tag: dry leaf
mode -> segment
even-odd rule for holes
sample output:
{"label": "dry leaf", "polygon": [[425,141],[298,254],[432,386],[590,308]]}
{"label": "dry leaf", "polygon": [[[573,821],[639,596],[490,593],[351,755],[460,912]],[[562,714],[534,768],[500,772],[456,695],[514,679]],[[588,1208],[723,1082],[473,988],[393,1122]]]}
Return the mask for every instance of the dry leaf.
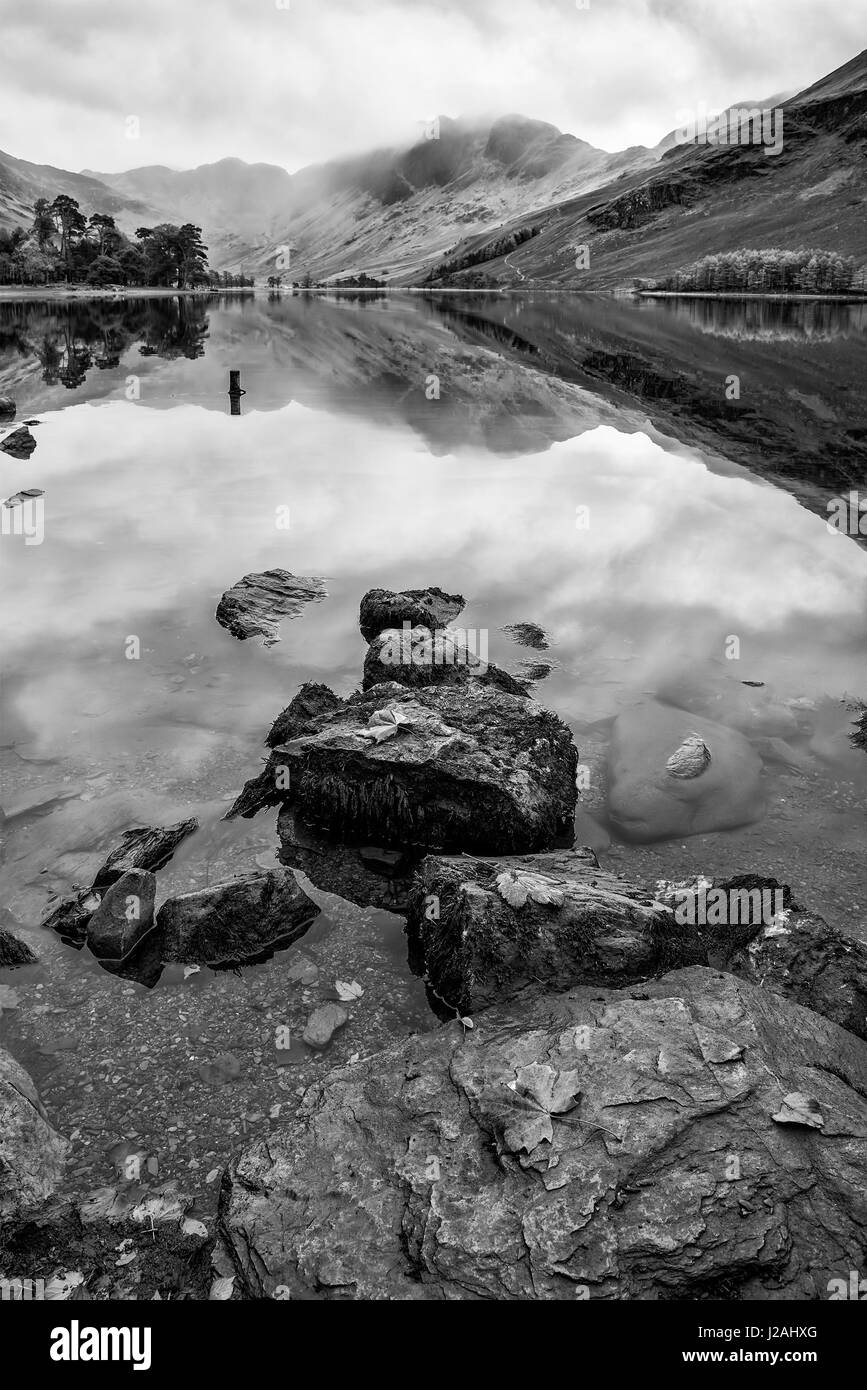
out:
{"label": "dry leaf", "polygon": [[523,907],[529,898],[534,902],[541,905],[560,907],[564,903],[564,892],[543,875],[520,871],[505,871],[496,878],[496,887],[502,899],[515,909]]}
{"label": "dry leaf", "polygon": [[545,1063],[536,1063],[517,1069],[514,1081],[506,1083],[527,1108],[526,1113],[511,1119],[504,1135],[506,1146],[513,1152],[524,1150],[529,1154],[541,1142],[552,1143],[554,1135],[553,1118],[569,1114],[580,1103],[581,1093],[578,1087],[579,1075],[576,1070],[560,1071]]}
{"label": "dry leaf", "polygon": [[209,1298],[212,1301],[226,1301],[231,1299],[234,1287],[235,1275],[227,1277],[219,1277],[215,1279],[210,1289]]}
{"label": "dry leaf", "polygon": [[361,997],[365,993],[363,988],[356,980],[349,983],[336,979],[335,986],[339,999],[343,1002],[353,1002]]}
{"label": "dry leaf", "polygon": [[45,1300],[65,1300],[69,1298],[73,1290],[84,1282],[84,1275],[79,1272],[62,1272],[54,1276],[45,1284],[44,1296]]}
{"label": "dry leaf", "polygon": [[185,1216],[181,1225],[182,1234],[190,1236],[207,1237],[208,1233],[205,1224],[201,1221],[189,1216]]}

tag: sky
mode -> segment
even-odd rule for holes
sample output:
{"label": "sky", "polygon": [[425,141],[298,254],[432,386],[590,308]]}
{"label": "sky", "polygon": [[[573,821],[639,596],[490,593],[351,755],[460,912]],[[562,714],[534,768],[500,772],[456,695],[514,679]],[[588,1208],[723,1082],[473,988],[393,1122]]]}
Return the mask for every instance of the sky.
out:
{"label": "sky", "polygon": [[867,0],[563,0],[171,0],[0,0],[0,150],[34,162],[111,172],[155,163],[183,169],[231,156],[296,168],[345,154],[417,140],[432,117],[518,113],[543,119],[608,151],[657,141],[680,123],[679,114],[702,103],[709,111],[806,87],[856,55],[867,43]]}

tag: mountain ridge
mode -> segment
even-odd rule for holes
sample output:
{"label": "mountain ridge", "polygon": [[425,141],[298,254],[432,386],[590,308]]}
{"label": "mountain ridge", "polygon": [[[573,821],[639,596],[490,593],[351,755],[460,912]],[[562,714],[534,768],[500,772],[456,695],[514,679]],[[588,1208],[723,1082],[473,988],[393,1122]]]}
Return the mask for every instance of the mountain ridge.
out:
{"label": "mountain ridge", "polygon": [[[480,118],[438,116],[419,140],[302,167],[291,175],[283,166],[231,157],[185,171],[154,164],[113,174],[84,169],[78,174],[0,154],[0,227],[26,223],[34,198],[65,192],[79,199],[85,212],[108,212],[129,235],[143,224],[190,221],[202,227],[213,268],[318,281],[364,273],[398,286],[441,280],[437,272],[460,261],[476,269],[451,276],[457,284],[484,281],[496,285],[561,284],[584,288],[609,288],[631,277],[669,274],[702,255],[748,245],[824,244],[841,254],[864,254],[865,174],[858,152],[867,139],[867,49],[798,93],[761,102],[737,102],[725,110],[755,106],[783,110],[785,135],[782,151],[771,156],[760,147],[681,144],[672,130],[656,144],[609,153],[547,122],[516,113]],[[576,274],[576,247],[591,248],[589,272]]]}

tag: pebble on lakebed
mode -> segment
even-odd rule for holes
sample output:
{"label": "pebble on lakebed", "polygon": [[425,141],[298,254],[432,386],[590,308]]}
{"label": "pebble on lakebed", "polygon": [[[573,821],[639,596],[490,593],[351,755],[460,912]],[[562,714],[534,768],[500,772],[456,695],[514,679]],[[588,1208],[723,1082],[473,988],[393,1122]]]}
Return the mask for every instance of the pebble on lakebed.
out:
{"label": "pebble on lakebed", "polygon": [[325,1048],[331,1041],[336,1032],[343,1028],[350,1018],[347,1011],[338,1004],[328,1003],[316,1009],[310,1016],[302,1036],[303,1041],[309,1046],[316,1049]]}

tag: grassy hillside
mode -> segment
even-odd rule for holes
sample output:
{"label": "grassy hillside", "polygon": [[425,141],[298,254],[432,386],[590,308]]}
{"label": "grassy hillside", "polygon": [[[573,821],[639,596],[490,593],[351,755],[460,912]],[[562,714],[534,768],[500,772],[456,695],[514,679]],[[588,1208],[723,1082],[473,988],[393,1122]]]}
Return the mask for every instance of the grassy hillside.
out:
{"label": "grassy hillside", "polygon": [[121,230],[131,234],[140,225],[154,221],[153,209],[145,200],[108,187],[95,175],[74,173],[48,165],[38,165],[19,159],[0,151],[0,227],[5,229],[31,224],[34,201],[42,195],[52,201],[57,194],[66,194],[77,200],[85,214],[100,212],[113,216]]}
{"label": "grassy hillside", "polygon": [[[750,246],[775,246],[790,249],[812,244],[867,261],[867,50],[831,75],[783,104],[783,150],[768,155],[761,146],[682,145],[671,147],[653,169],[626,173],[606,185],[512,219],[497,235],[542,222],[542,232],[508,256],[489,259],[479,267],[502,285],[541,284],[598,289],[629,285],[634,277],[658,278],[689,264],[702,255]],[[458,253],[482,251],[494,233],[464,239]],[[589,247],[589,269],[576,270],[577,247]]]}

